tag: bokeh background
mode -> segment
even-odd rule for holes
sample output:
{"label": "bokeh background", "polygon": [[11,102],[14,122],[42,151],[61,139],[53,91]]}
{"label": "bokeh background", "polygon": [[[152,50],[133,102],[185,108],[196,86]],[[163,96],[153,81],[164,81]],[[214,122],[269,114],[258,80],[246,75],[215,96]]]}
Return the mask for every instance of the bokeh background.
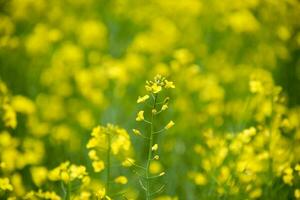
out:
{"label": "bokeh background", "polygon": [[[196,199],[300,199],[300,179],[299,175],[300,141],[300,2],[296,0],[153,0],[149,1],[119,0],[106,1],[102,0],[0,0],[0,67],[1,91],[0,178],[8,178],[13,190],[7,189],[0,181],[0,198],[22,198],[31,191],[53,191],[64,200],[64,193],[59,181],[49,181],[48,172],[66,161],[86,167],[92,182],[75,190],[72,199],[93,199],[106,175],[93,172],[86,145],[95,126],[111,123],[127,129],[132,145],[131,157],[143,164],[147,153],[147,143],[131,134],[133,128],[142,126],[135,121],[136,114],[142,107],[136,103],[137,97],[145,94],[145,81],[152,79],[157,73],[165,76],[175,84],[176,88],[167,94],[170,98],[169,110],[160,119],[161,126],[171,118],[176,125],[166,133],[158,137],[160,160],[153,163],[152,173],[167,172],[158,182],[166,185],[164,191],[156,198],[189,200]],[[129,181],[124,187],[128,199],[144,199],[144,194],[132,169],[120,169],[116,167],[112,173],[125,175]]]}

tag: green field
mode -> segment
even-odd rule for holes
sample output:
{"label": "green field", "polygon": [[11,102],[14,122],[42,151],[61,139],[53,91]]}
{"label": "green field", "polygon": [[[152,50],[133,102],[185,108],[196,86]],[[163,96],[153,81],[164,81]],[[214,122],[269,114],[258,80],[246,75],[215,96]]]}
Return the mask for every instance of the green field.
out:
{"label": "green field", "polygon": [[90,0],[0,0],[0,200],[16,200],[20,199],[37,200],[177,200],[285,200],[300,199],[300,0]]}

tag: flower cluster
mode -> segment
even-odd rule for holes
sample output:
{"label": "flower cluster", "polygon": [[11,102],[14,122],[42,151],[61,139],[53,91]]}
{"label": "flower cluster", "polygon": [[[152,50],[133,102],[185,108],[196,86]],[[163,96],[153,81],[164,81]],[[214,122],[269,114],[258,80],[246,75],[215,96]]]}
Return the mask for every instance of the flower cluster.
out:
{"label": "flower cluster", "polygon": [[111,189],[110,182],[123,185],[127,184],[128,181],[125,175],[118,176],[112,179],[113,174],[111,174],[112,170],[112,166],[114,165],[113,160],[114,158],[120,161],[123,166],[127,167],[131,166],[131,163],[128,164],[129,157],[132,153],[132,148],[130,139],[128,134],[126,130],[111,124],[106,125],[108,126],[98,126],[94,128],[91,134],[91,137],[86,146],[89,150],[88,156],[92,161],[92,165],[95,172],[100,172],[106,169],[106,186],[98,196],[101,199],[110,199]]}
{"label": "flower cluster", "polygon": [[[151,96],[150,111],[150,119],[146,120],[144,116],[144,110],[139,111],[137,114],[136,121],[143,121],[150,126],[150,130],[148,134],[141,133],[141,131],[137,129],[133,129],[133,133],[138,136],[139,136],[148,141],[148,151],[146,165],[145,167],[134,165],[141,169],[143,174],[140,176],[146,180],[139,179],[140,183],[142,187],[145,191],[147,200],[152,199],[152,196],[159,194],[163,189],[164,185],[161,186],[157,189],[153,190],[151,183],[154,179],[164,176],[166,172],[158,172],[161,170],[151,170],[155,164],[159,166],[157,163],[160,157],[157,153],[159,144],[155,143],[156,136],[166,130],[171,128],[175,124],[172,120],[159,130],[155,130],[157,122],[155,120],[161,112],[165,111],[168,107],[169,97],[165,97],[163,101],[160,100],[162,99],[159,95],[163,89],[172,89],[176,86],[170,81],[160,75],[156,75],[153,81],[146,81],[146,90],[149,94],[145,95],[141,97],[139,95],[137,102],[138,104],[143,103],[148,103],[149,96]],[[150,172],[159,173],[154,176],[150,176]],[[157,107],[160,106],[160,109]]]}

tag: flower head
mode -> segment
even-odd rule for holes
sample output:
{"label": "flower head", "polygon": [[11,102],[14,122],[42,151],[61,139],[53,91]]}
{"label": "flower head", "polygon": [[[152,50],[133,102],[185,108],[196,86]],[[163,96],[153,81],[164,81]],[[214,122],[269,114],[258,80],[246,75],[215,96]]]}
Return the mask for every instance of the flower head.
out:
{"label": "flower head", "polygon": [[104,162],[102,161],[94,161],[92,164],[93,167],[95,172],[101,172],[104,168]]}
{"label": "flower head", "polygon": [[175,125],[175,123],[171,120],[165,127],[165,129],[169,129]]}
{"label": "flower head", "polygon": [[128,180],[125,176],[119,176],[113,180],[115,181],[113,182],[120,184],[124,184],[122,185],[127,184]]}
{"label": "flower head", "polygon": [[152,147],[152,151],[157,151],[158,149],[158,144],[154,144]]}
{"label": "flower head", "polygon": [[174,83],[171,81],[165,80],[165,88],[169,88],[174,89],[175,87]]}
{"label": "flower head", "polygon": [[161,109],[162,110],[164,111],[165,110],[169,107],[168,106],[167,104],[164,104]]}
{"label": "flower head", "polygon": [[132,130],[135,135],[141,135],[141,132],[139,130],[135,129]]}
{"label": "flower head", "polygon": [[7,190],[12,191],[13,189],[13,187],[10,183],[8,178],[0,178],[0,191],[3,190],[3,191]]}
{"label": "flower head", "polygon": [[148,98],[149,100],[149,95],[145,95],[141,97],[141,96],[138,97],[137,102],[138,103],[140,103],[145,102]]}
{"label": "flower head", "polygon": [[139,111],[136,118],[136,121],[143,121],[144,119],[144,111]]}

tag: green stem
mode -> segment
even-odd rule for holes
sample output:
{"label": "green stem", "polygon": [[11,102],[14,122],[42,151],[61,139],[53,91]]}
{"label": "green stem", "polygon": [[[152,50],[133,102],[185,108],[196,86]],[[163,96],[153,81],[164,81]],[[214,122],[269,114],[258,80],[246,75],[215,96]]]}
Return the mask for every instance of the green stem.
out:
{"label": "green stem", "polygon": [[[274,114],[277,114],[275,113],[274,112],[274,104],[273,99],[274,99],[273,95],[273,91],[272,90],[271,99],[271,118],[269,123],[269,127],[270,131],[268,144],[269,160],[269,164],[268,162],[269,167],[268,171],[269,175],[268,174],[269,182],[269,186],[268,186],[270,190],[272,190],[273,182],[273,168],[272,163],[273,165],[273,159],[271,153],[272,141],[273,133],[273,122]],[[270,197],[271,199],[271,192],[269,192]]]}
{"label": "green stem", "polygon": [[71,198],[71,186],[70,182],[65,186],[67,187],[67,191],[65,199],[68,200],[72,199]]}
{"label": "green stem", "polygon": [[110,156],[111,148],[111,138],[109,132],[108,135],[108,139],[107,146],[108,144],[107,149],[107,163],[106,161],[107,167],[106,183],[106,191],[107,195],[109,195],[110,189],[110,174],[111,160]]}
{"label": "green stem", "polygon": [[[146,198],[147,200],[151,200],[150,184],[149,173],[149,169],[152,158],[152,148],[153,144],[154,126],[154,115],[151,110],[151,126],[150,130],[149,143],[148,156],[146,168]],[[157,97],[157,93],[154,98],[154,102],[152,110],[156,108]]]}

